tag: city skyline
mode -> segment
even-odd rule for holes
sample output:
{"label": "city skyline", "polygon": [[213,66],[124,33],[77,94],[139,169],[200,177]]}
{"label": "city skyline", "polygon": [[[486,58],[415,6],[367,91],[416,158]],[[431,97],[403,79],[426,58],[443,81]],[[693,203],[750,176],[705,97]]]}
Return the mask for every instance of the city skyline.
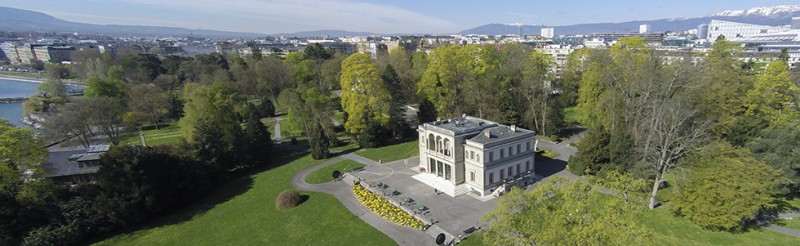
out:
{"label": "city skyline", "polygon": [[546,2],[508,1],[503,4],[489,3],[482,1],[462,1],[458,4],[442,1],[398,1],[372,0],[362,1],[340,0],[333,1],[311,0],[288,1],[235,0],[222,2],[210,0],[187,1],[181,0],[118,0],[100,1],[96,0],[34,1],[11,0],[4,6],[42,12],[69,21],[99,24],[121,24],[163,26],[259,33],[265,34],[320,30],[343,30],[359,32],[388,33],[452,33],[490,23],[513,23],[538,24],[550,26],[675,18],[699,17],[722,11],[791,4],[797,2],[787,1],[668,1],[590,1],[586,0],[572,1],[568,6],[562,2]]}

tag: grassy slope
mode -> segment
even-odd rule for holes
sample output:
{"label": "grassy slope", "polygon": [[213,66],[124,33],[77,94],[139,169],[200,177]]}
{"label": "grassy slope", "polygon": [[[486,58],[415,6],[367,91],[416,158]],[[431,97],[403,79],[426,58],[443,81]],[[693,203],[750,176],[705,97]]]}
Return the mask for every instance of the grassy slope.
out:
{"label": "grassy slope", "polygon": [[156,221],[144,229],[115,236],[97,244],[100,245],[284,245],[394,245],[393,241],[352,214],[332,196],[324,193],[300,192],[309,199],[298,207],[287,210],[276,210],[275,205],[275,198],[281,191],[291,188],[291,178],[294,174],[319,162],[306,155],[301,158],[270,170],[233,180],[212,191],[210,196],[185,209]]}
{"label": "grassy slope", "polygon": [[408,142],[378,148],[368,149],[362,149],[354,153],[356,154],[376,161],[380,160],[384,163],[416,156],[419,154],[418,142],[416,140]]}
{"label": "grassy slope", "polygon": [[[145,135],[146,141],[149,146],[153,146],[163,144],[171,144],[179,142],[182,136],[180,130],[180,128],[177,123],[173,123],[175,124],[169,125],[165,124],[160,126],[158,130],[154,129],[144,130],[141,133]],[[140,144],[139,134],[138,130],[133,132],[129,132],[123,137],[122,144]]]}
{"label": "grassy slope", "polygon": [[342,172],[348,172],[360,168],[364,167],[364,165],[360,163],[350,160],[346,159],[317,170],[309,174],[306,178],[306,182],[313,184],[318,184],[328,182],[333,180],[332,173],[334,170],[338,170]]}

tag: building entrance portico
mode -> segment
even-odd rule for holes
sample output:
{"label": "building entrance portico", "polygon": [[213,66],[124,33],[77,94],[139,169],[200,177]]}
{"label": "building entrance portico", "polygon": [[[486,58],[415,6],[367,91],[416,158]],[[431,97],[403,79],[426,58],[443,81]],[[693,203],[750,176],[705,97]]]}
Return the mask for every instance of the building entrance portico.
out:
{"label": "building entrance portico", "polygon": [[436,160],[433,158],[429,158],[429,169],[431,174],[435,174],[435,176],[443,179],[452,182],[452,173],[453,169],[451,165],[448,164],[441,161]]}

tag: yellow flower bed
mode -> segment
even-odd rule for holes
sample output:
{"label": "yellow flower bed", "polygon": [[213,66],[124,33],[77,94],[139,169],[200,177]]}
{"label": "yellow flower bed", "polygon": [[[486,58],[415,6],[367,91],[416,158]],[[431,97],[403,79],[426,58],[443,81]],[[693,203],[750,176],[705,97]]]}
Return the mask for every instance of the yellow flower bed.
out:
{"label": "yellow flower bed", "polygon": [[353,192],[357,199],[368,208],[384,218],[398,224],[414,228],[421,229],[425,228],[425,224],[408,213],[392,204],[384,198],[368,190],[359,184],[353,185]]}

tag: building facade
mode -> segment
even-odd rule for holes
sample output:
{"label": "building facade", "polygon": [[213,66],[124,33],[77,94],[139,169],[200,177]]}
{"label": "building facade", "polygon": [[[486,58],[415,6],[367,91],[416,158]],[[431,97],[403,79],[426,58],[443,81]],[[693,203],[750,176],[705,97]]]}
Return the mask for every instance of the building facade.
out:
{"label": "building facade", "polygon": [[554,36],[554,28],[541,28],[541,33],[540,33],[543,38],[552,39]]}
{"label": "building facade", "polygon": [[454,197],[468,193],[472,193],[478,196],[485,196],[503,192],[508,184],[530,181],[534,174],[535,161],[534,157],[537,144],[535,137],[535,132],[513,126],[507,126],[486,120],[468,116],[463,116],[456,118],[436,121],[420,125],[418,129],[420,160],[419,169],[421,173],[413,177],[444,193]]}
{"label": "building facade", "polygon": [[735,40],[752,36],[758,35],[779,33],[789,31],[789,28],[781,27],[776,27],[750,24],[718,20],[711,20],[708,26],[708,37],[705,38],[712,41],[715,40],[720,36],[724,36],[728,40]]}
{"label": "building facade", "polygon": [[639,33],[642,34],[647,34],[651,32],[651,25],[647,24],[643,24],[639,26]]}

